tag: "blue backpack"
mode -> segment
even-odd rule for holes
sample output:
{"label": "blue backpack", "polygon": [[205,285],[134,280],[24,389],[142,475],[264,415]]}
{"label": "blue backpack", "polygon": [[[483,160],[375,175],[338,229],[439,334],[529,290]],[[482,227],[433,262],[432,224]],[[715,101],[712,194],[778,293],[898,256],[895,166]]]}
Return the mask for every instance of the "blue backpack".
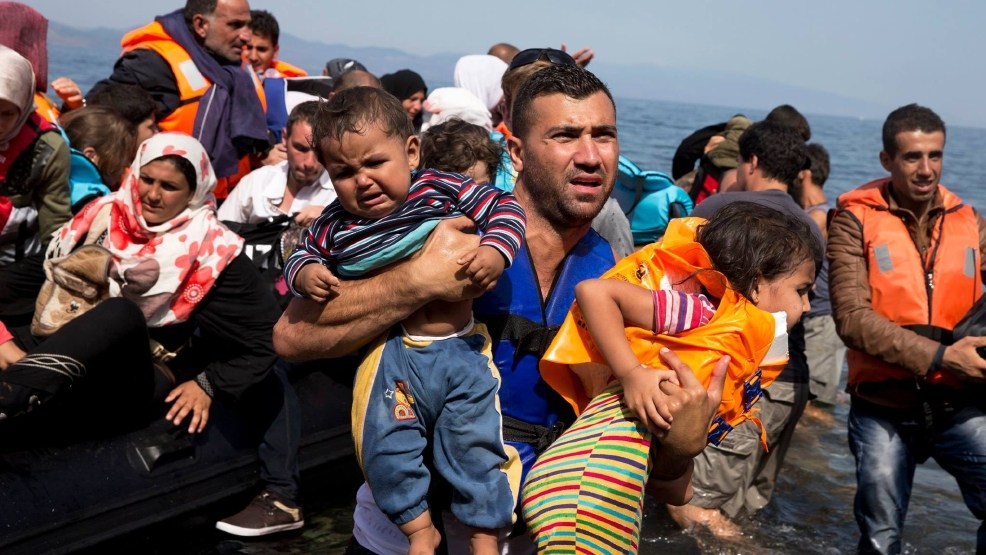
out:
{"label": "blue backpack", "polygon": [[629,220],[634,243],[638,246],[654,242],[662,237],[670,219],[689,215],[694,205],[687,192],[676,185],[669,175],[658,171],[642,170],[628,159],[621,155],[619,159],[618,176],[612,195],[618,202]]}

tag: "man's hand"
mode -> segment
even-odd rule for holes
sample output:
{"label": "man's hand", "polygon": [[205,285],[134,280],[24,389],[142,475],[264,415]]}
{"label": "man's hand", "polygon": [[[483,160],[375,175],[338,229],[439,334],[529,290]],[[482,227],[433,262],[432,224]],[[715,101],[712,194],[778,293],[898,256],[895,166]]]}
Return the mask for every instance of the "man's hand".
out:
{"label": "man's hand", "polygon": [[484,292],[483,288],[475,284],[466,271],[458,262],[478,247],[479,237],[474,233],[475,225],[473,221],[466,217],[444,220],[437,225],[422,248],[410,262],[407,274],[426,295],[428,300],[442,300],[452,302],[478,297]]}
{"label": "man's hand", "polygon": [[71,110],[76,109],[84,105],[84,98],[80,86],[70,78],[66,77],[59,77],[51,83],[52,90],[61,98],[67,108]]}
{"label": "man's hand", "polygon": [[287,360],[297,361],[346,355],[361,347],[429,302],[436,300],[457,301],[478,296],[483,291],[474,285],[457,261],[478,247],[479,237],[471,233],[474,224],[468,217],[444,220],[437,225],[419,252],[409,259],[395,263],[382,272],[367,277],[341,281],[336,295],[330,303],[320,304],[307,299],[293,299],[274,328],[273,339],[276,352]]}
{"label": "man's hand", "polygon": [[986,347],[986,337],[974,337],[970,336],[961,339],[954,344],[945,348],[942,364],[943,369],[963,381],[986,382],[986,362],[975,350],[980,347]]}
{"label": "man's hand", "polygon": [[326,206],[314,205],[309,205],[304,208],[294,215],[293,219],[295,223],[305,228],[309,227],[313,220],[320,216]]}
{"label": "man's hand", "polygon": [[318,302],[326,302],[332,294],[332,290],[340,285],[340,280],[327,268],[317,263],[310,263],[303,266],[296,274],[295,279],[294,288],[299,292],[311,299]]}
{"label": "man's hand", "polygon": [[[578,65],[584,68],[587,66],[594,57],[594,52],[588,48],[583,48],[571,54],[571,55]],[[567,53],[567,47],[565,43],[562,43],[560,50]]]}
{"label": "man's hand", "polygon": [[181,384],[171,391],[165,400],[166,403],[175,402],[165,417],[176,426],[180,426],[187,415],[192,414],[187,433],[201,433],[207,425],[212,398],[192,379]]}
{"label": "man's hand", "polygon": [[273,146],[267,153],[265,157],[259,160],[261,166],[269,166],[274,165],[286,160],[286,147],[283,141]]}
{"label": "man's hand", "polygon": [[710,385],[707,390],[698,380],[690,368],[672,352],[665,348],[660,353],[663,360],[678,376],[679,386],[670,381],[662,381],[659,387],[668,397],[668,407],[675,423],[664,435],[654,434],[663,442],[659,450],[666,450],[670,459],[676,459],[681,462],[692,458],[702,452],[706,446],[708,433],[711,420],[720,403],[727,369],[730,358],[724,355],[714,366]]}

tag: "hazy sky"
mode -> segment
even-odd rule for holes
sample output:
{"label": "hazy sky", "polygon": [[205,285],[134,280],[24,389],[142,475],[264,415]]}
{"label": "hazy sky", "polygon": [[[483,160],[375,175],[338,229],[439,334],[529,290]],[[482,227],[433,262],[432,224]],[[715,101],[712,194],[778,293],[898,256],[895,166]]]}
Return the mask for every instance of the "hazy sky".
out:
{"label": "hazy sky", "polygon": [[[986,65],[981,57],[986,51],[986,1],[954,0],[939,3],[922,0],[829,0],[825,1],[769,0],[726,1],[692,0],[665,2],[636,0],[604,1],[495,0],[486,2],[424,0],[391,3],[383,0],[328,1],[255,0],[250,7],[270,10],[278,18],[282,32],[325,42],[361,46],[393,47],[415,54],[484,52],[491,44],[502,41],[525,47],[567,43],[569,47],[589,46],[608,62],[729,71],[892,105],[918,102],[952,115],[953,119],[986,127]],[[27,0],[50,19],[77,27],[134,28],[183,4],[158,0]]]}

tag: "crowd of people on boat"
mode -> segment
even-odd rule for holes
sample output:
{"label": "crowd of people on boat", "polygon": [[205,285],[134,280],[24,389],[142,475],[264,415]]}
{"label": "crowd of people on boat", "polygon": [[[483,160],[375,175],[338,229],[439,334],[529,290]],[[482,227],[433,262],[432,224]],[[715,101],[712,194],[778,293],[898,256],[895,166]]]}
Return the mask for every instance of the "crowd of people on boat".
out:
{"label": "crowd of people on boat", "polygon": [[[765,508],[772,496],[797,424],[806,413],[816,425],[833,425],[841,379],[850,403],[847,437],[856,462],[859,553],[899,553],[915,467],[931,456],[956,479],[971,514],[986,519],[985,358],[986,338],[969,331],[981,309],[986,220],[940,183],[946,126],[932,109],[914,104],[895,109],[884,121],[880,161],[887,174],[833,199],[823,189],[831,168],[827,149],[811,139],[810,122],[792,105],[778,106],[759,122],[740,114],[683,137],[669,173],[641,169],[620,154],[615,100],[590,69],[593,51],[501,45],[457,60],[451,86],[432,89],[410,68],[378,76],[357,59],[332,58],[317,77],[280,59],[278,19],[243,0],[190,0],[121,38],[122,53],[107,77],[84,92],[69,75],[49,80],[45,17],[26,4],[0,1],[0,434],[19,426],[62,435],[81,428],[116,434],[163,417],[190,435],[204,432],[215,404],[240,417],[255,434],[261,489],[245,508],[215,524],[230,535],[260,536],[304,527],[299,461],[301,408],[291,380],[293,364],[354,355],[352,442],[366,481],[357,493],[350,554],[637,553],[645,496],[651,495],[683,529],[701,526],[724,538],[743,533],[735,519]],[[977,546],[986,550],[986,524],[979,524]]]}

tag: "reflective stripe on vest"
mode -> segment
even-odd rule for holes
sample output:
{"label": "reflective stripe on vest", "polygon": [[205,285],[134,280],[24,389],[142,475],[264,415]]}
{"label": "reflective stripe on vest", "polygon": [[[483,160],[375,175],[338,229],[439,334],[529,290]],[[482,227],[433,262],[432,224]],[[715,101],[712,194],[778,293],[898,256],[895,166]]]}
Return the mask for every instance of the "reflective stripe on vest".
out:
{"label": "reflective stripe on vest", "polygon": [[179,131],[193,136],[195,119],[200,99],[212,84],[200,71],[187,51],[172,39],[158,22],[153,22],[124,36],[122,43],[125,53],[140,48],[150,49],[160,55],[169,65],[174,75],[179,94],[179,107],[158,121],[158,126],[165,131]]}

